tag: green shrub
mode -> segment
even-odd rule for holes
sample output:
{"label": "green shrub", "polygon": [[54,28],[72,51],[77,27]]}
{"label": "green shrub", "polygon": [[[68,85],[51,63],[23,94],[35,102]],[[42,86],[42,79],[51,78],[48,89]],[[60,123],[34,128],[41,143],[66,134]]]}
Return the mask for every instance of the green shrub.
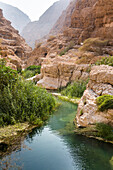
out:
{"label": "green shrub", "polygon": [[100,96],[97,98],[97,102],[98,108],[100,111],[104,111],[109,109],[113,109],[113,96],[111,95],[102,95],[104,96]]}
{"label": "green shrub", "polygon": [[27,70],[29,71],[23,71],[22,75],[25,79],[33,77],[35,74],[35,72],[33,71]]}
{"label": "green shrub", "polygon": [[32,65],[30,66],[25,69],[26,71],[30,70],[31,71],[35,71],[35,75],[36,73],[40,74],[41,65],[40,67],[40,65],[36,66],[38,65]]}
{"label": "green shrub", "polygon": [[110,57],[104,57],[100,60],[96,62],[96,65],[103,65],[101,64],[106,65],[113,66],[113,56],[108,56]]}
{"label": "green shrub", "polygon": [[80,81],[82,80],[75,82],[72,84],[68,85],[65,89],[61,91],[61,94],[69,97],[81,97],[83,94],[86,88],[86,86],[88,82],[88,80],[86,81]]}
{"label": "green shrub", "polygon": [[50,95],[47,91],[36,86],[31,82],[26,81],[22,80],[18,80],[13,86],[6,86],[2,91],[0,88],[0,125],[6,125],[10,124],[14,124],[17,122],[22,122],[27,121],[31,123],[36,123],[44,121],[48,118],[49,114],[55,106],[55,101],[51,94]]}
{"label": "green shrub", "polygon": [[66,54],[66,52],[70,51],[68,50],[70,49],[66,48],[65,49],[61,51],[59,55],[61,56]]}
{"label": "green shrub", "polygon": [[23,72],[22,74],[24,78],[29,78],[35,76],[36,74],[40,74],[41,66],[39,65],[40,66],[34,65],[30,65],[32,66],[27,67]]}
{"label": "green shrub", "polygon": [[2,89],[9,84],[13,84],[17,81],[18,77],[17,71],[13,70],[9,67],[6,67],[5,64],[5,60],[0,60],[0,89]]}
{"label": "green shrub", "polygon": [[107,140],[113,140],[113,129],[110,125],[102,123],[98,123],[96,126],[97,132],[98,130],[97,136],[101,137]]}

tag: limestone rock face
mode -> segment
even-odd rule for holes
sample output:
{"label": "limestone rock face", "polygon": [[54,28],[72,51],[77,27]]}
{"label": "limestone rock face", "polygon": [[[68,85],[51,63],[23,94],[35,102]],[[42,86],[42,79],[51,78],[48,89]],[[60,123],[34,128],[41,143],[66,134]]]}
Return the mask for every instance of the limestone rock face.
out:
{"label": "limestone rock face", "polygon": [[43,60],[47,55],[48,49],[47,47],[41,47],[39,48],[35,48],[30,55],[30,56],[26,62],[26,66],[24,67],[27,67],[31,65],[41,65],[41,64]]}
{"label": "limestone rock face", "polygon": [[43,43],[39,43],[38,47],[35,48],[32,52],[27,62],[27,65],[25,66],[34,65],[38,65],[42,63],[43,59],[48,58],[53,58],[57,57],[57,56],[60,52],[66,45],[67,43],[65,37],[64,38],[62,34],[59,35],[55,36],[50,36],[47,41]]}
{"label": "limestone rock face", "polygon": [[7,63],[6,66],[10,66],[11,68],[15,70],[20,69],[22,69],[22,60],[18,57],[16,55],[12,56],[14,55],[8,55],[7,60],[6,58]]}
{"label": "limestone rock face", "polygon": [[[18,58],[18,57],[22,60],[24,61],[25,60],[28,58],[31,51],[31,48],[26,44],[24,39],[19,35],[17,30],[14,29],[11,25],[10,21],[6,20],[3,16],[1,8],[0,11],[0,46],[1,54],[1,58],[6,58],[7,61],[13,60],[12,61],[12,64],[17,63],[13,61],[17,59],[19,63],[21,63]],[[16,56],[14,60],[14,57],[11,57],[12,56]],[[19,64],[18,62],[17,67]],[[10,60],[9,59],[10,57]],[[11,65],[11,62],[10,63]]]}
{"label": "limestone rock face", "polygon": [[46,61],[42,64],[41,71],[42,79],[37,82],[37,85],[43,87],[47,89],[53,89],[53,90],[57,89],[61,87],[65,87],[67,84],[72,82],[76,80],[87,80],[89,76],[88,70],[90,66],[88,64],[86,65],[78,65],[73,63],[73,60],[68,59],[70,58],[64,59],[61,57],[57,57],[53,59],[50,59]]}
{"label": "limestone rock face", "polygon": [[80,43],[84,41],[86,39],[92,37],[99,37],[103,39],[112,39],[113,37],[113,33],[112,35],[113,29],[113,0],[107,1],[109,0],[75,0],[71,2],[67,9],[63,12],[61,16],[53,27],[50,33],[53,34],[54,34],[63,32],[65,37],[66,35],[71,41],[72,39],[77,42],[75,43]]}
{"label": "limestone rock face", "polygon": [[96,102],[96,98],[102,95],[108,94],[113,95],[113,78],[112,80],[113,74],[113,67],[111,67],[106,65],[102,65],[100,66],[96,66],[92,67],[92,69],[90,73],[90,80],[87,86],[87,88],[82,97],[78,106],[77,117],[76,115],[77,125],[79,127],[86,127],[89,125],[93,125],[93,124],[102,122],[105,123],[111,123],[109,124],[113,125],[113,110],[111,109],[108,110],[103,112],[99,111],[98,110]]}
{"label": "limestone rock face", "polygon": [[65,29],[71,26],[71,16],[75,8],[76,0],[71,0],[71,1],[66,10],[63,11],[61,16],[59,18],[55,24],[52,29],[51,29],[49,34],[51,35],[55,35],[59,33],[63,33],[64,30],[67,30]]}
{"label": "limestone rock face", "polygon": [[78,37],[78,41],[79,43],[90,37],[96,37],[112,39],[113,37],[113,33],[112,35],[113,29],[113,0],[110,1],[106,0],[81,0],[83,1],[77,0],[76,4],[75,9],[71,17],[71,31],[75,31],[75,37],[77,33]]}
{"label": "limestone rock face", "polygon": [[[69,47],[69,45],[71,42],[75,45],[71,48],[71,51],[67,52],[66,53],[64,57],[66,57],[66,55],[70,56],[70,55],[76,58],[78,57],[78,59],[76,59],[76,63],[79,64],[93,64],[98,60],[107,55],[108,56],[113,55],[113,33],[112,35],[113,29],[112,19],[113,13],[113,0],[110,1],[106,0],[73,0],[62,14],[61,16],[56,23],[50,33],[54,35],[49,37],[49,35],[44,38],[48,39],[42,43],[41,47],[37,48],[35,48],[30,58],[27,63],[27,65],[34,64],[41,64],[44,58],[54,58],[58,56],[62,51]],[[78,50],[84,40],[88,38],[95,38],[95,37],[100,40],[104,40],[108,39],[109,44],[106,45],[100,48],[97,46],[91,47],[90,51],[85,50],[87,51],[82,52]],[[102,54],[100,54],[100,51],[102,51]]]}

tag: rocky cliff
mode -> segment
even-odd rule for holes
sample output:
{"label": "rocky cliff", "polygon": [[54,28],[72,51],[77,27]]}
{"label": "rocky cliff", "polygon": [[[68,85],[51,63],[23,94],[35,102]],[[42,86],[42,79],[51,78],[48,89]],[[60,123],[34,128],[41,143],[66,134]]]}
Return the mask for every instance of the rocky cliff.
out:
{"label": "rocky cliff", "polygon": [[52,34],[54,34],[64,32],[64,36],[66,36],[76,41],[76,43],[80,43],[84,41],[86,39],[90,37],[97,37],[111,39],[113,38],[112,31],[113,33],[113,17],[112,19],[113,13],[113,0],[110,1],[106,0],[74,0],[76,1],[72,1],[70,5],[68,6],[67,10],[63,12],[63,13],[50,32]]}
{"label": "rocky cliff", "polygon": [[48,34],[51,29],[55,23],[62,13],[63,9],[64,11],[68,5],[70,1],[71,0],[62,0],[55,2],[39,19],[39,20],[34,22],[30,22],[23,30],[21,34],[25,39],[28,44],[33,47],[35,46],[35,41],[42,38],[43,37]]}
{"label": "rocky cliff", "polygon": [[[99,37],[100,40],[106,40],[104,39],[112,40],[113,24],[112,26],[113,6],[113,0],[110,1],[104,0],[75,0],[71,2],[66,11],[63,12],[63,13],[57,22],[54,26],[50,33],[55,35],[54,37],[50,38],[48,38],[47,42],[43,45],[47,50],[48,55],[49,54],[55,52],[58,54],[64,49],[69,46],[69,43],[72,42],[76,45],[81,43],[88,38],[92,38]],[[96,61],[100,55],[99,53],[97,54],[95,49],[98,49],[97,45],[96,47],[92,47],[90,48],[94,48],[87,52],[87,50],[82,53],[78,50],[78,54],[77,55],[77,50],[75,48],[75,53],[79,60],[81,56],[88,58],[87,62],[92,63],[92,59],[95,58],[94,60]],[[112,46],[113,42],[111,42],[106,46],[105,45],[104,49],[100,49],[103,51],[103,55],[111,55],[113,54],[113,50]],[[35,59],[37,57],[37,62],[41,55],[35,55]],[[36,51],[37,50],[38,52],[39,48],[38,48],[34,50]],[[60,33],[59,36],[55,34]],[[86,60],[85,59],[81,61],[83,62],[82,63]],[[95,40],[95,44],[97,43]]]}
{"label": "rocky cliff", "polygon": [[69,83],[74,82],[72,81],[83,80],[87,80],[89,76],[89,72],[88,71],[90,66],[88,64],[78,65],[74,63],[74,60],[71,60],[67,55],[67,57],[63,59],[62,57],[57,57],[53,59],[46,59],[43,64],[41,70],[41,78],[37,83],[37,85],[47,89],[51,89],[54,90],[58,89],[62,87],[64,87]]}
{"label": "rocky cliff", "polygon": [[22,60],[26,60],[29,56],[30,51],[31,53],[31,48],[26,44],[24,39],[19,35],[18,31],[14,29],[11,25],[11,22],[5,19],[3,16],[2,10],[0,8],[0,53],[2,58],[6,58],[10,64],[10,66],[12,62],[12,68],[17,68],[13,65],[15,65],[17,59],[18,61],[18,64],[16,64],[17,65],[22,62],[20,61]]}
{"label": "rocky cliff", "polygon": [[[108,57],[113,54],[113,46],[112,35],[113,29],[112,25],[113,7],[113,0],[112,1],[102,0],[78,0],[71,2],[65,13],[65,20],[63,24],[63,32],[59,34],[54,36],[50,36],[47,41],[41,44],[38,44],[38,47],[35,48],[31,56],[28,61],[27,65],[36,64],[42,64],[42,68],[47,68],[49,71],[48,67],[49,67],[47,63],[43,63],[47,60],[51,63],[51,67],[52,67],[52,63],[56,68],[57,63],[62,63],[62,61],[67,63],[72,61],[75,65],[78,64],[95,64],[96,61],[107,55]],[[45,82],[45,85],[47,81],[48,80],[43,77],[43,85]],[[80,43],[82,42],[88,38],[90,38],[83,44]],[[59,86],[58,81],[54,80],[56,81],[56,86],[55,88]],[[60,72],[60,77],[63,76],[63,72]],[[53,75],[49,76],[53,78],[54,77],[54,72],[53,70]],[[68,58],[68,62],[64,60]],[[70,81],[70,77],[69,75],[69,79]],[[41,83],[39,84],[42,84],[42,80]],[[60,57],[58,56],[61,55]],[[65,85],[60,85],[63,86]],[[43,69],[42,70],[43,73]]]}
{"label": "rocky cliff", "polygon": [[63,33],[63,32],[66,28],[71,26],[71,16],[75,8],[76,0],[71,0],[69,5],[68,5],[67,9],[63,11],[61,15],[57,21],[54,25],[52,29],[51,29],[49,34],[51,35],[55,35],[59,33]]}
{"label": "rocky cliff", "polygon": [[71,19],[71,24],[70,28],[66,30],[65,35],[70,37],[70,36],[74,38],[78,43],[82,42],[86,39],[90,37],[96,37],[112,39],[113,37],[113,33],[112,35],[113,29],[113,0],[110,1],[106,0],[77,0],[74,11],[72,14]]}
{"label": "rocky cliff", "polygon": [[108,66],[104,65],[100,65],[102,66],[94,66],[91,71],[90,74],[90,80],[87,86],[87,88],[83,95],[83,96],[80,101],[78,106],[77,117],[76,115],[77,125],[79,127],[87,127],[87,126],[96,124],[97,122],[100,123],[108,123],[112,125],[113,127],[113,109],[109,109],[102,112],[98,110],[98,108],[96,102],[97,97],[108,94],[111,95],[113,95],[113,67]]}
{"label": "rocky cliff", "polygon": [[31,22],[31,21],[27,15],[17,8],[7,4],[0,2],[0,7],[3,11],[3,14],[6,19],[10,21],[12,26],[17,30],[20,32],[21,32],[26,25],[30,22]]}

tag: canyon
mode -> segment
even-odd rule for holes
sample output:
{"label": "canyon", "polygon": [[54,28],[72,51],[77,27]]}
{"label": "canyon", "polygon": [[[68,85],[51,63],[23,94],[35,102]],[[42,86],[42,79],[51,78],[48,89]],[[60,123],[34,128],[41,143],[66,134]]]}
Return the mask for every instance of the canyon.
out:
{"label": "canyon", "polygon": [[61,0],[56,2],[48,9],[47,9],[44,14],[40,17],[38,21],[31,22],[26,25],[22,32],[21,33],[21,34],[29,45],[34,48],[37,43],[39,40],[40,39],[47,35],[52,28],[55,23],[62,13],[63,10],[65,10],[71,0]]}
{"label": "canyon", "polygon": [[[71,2],[69,0],[63,7],[59,8],[58,2],[53,5],[49,10],[45,12],[43,16],[36,22],[28,24],[22,34],[28,43],[32,46],[35,40],[41,39],[44,35],[48,35],[42,41],[37,41],[36,46],[33,50],[27,45],[22,37],[18,33],[13,27],[12,29],[11,23],[4,18],[0,9],[1,20],[0,24],[1,46],[2,53],[1,56],[7,58],[9,64],[13,68],[17,69],[20,65],[16,66],[22,62],[21,67],[26,68],[31,65],[41,65],[41,74],[37,76],[37,86],[40,86],[49,90],[56,90],[60,88],[66,87],[69,83],[73,83],[74,81],[83,80],[83,81],[89,79],[89,82],[85,91],[79,103],[76,117],[77,127],[85,127],[96,124],[97,122],[109,124],[113,127],[113,109],[109,109],[103,112],[98,111],[96,100],[97,100],[97,97],[107,94],[108,95],[113,95],[113,84],[112,80],[113,72],[113,67],[105,65],[95,66],[97,61],[107,56],[108,58],[113,55],[113,0],[110,1],[106,0],[75,0]],[[58,7],[59,9],[55,16],[51,16],[56,18],[53,23],[53,18],[50,17],[52,11],[56,11]],[[44,29],[41,34],[38,30],[43,27]],[[45,21],[49,18],[50,20],[46,26]],[[18,57],[18,64],[14,64],[16,59]],[[64,1],[59,1],[59,3],[64,3]],[[69,1],[71,3],[68,5]]]}
{"label": "canyon", "polygon": [[[7,18],[5,13],[0,8],[0,98],[0,168],[5,169],[37,169],[62,170],[62,168],[66,170],[99,169],[113,169],[113,151],[112,147],[113,141],[113,33],[113,0],[61,0],[56,2],[40,17],[39,21],[34,22],[30,22],[23,28],[21,23],[30,21],[28,17],[22,13],[22,18],[20,18],[21,12],[16,9],[20,19],[17,26],[14,25],[13,20]],[[7,10],[8,14],[14,15],[18,18],[13,10]]]}
{"label": "canyon", "polygon": [[[55,90],[66,86],[74,81],[79,80],[83,80],[90,79],[87,88],[82,97],[79,104],[76,119],[78,127],[86,127],[92,124],[101,123],[105,123],[113,125],[113,109],[103,112],[98,111],[96,102],[96,98],[102,95],[108,94],[113,95],[112,82],[111,76],[109,74],[109,71],[111,75],[113,70],[112,67],[103,65],[103,66],[93,66],[98,60],[104,57],[113,55],[113,36],[112,38],[113,26],[112,24],[113,20],[113,0],[108,2],[107,0],[94,0],[90,1],[84,0],[78,0],[70,3],[66,11],[63,12],[62,15],[56,23],[51,31],[53,34],[53,36],[49,36],[49,38],[43,43],[33,50],[32,55],[28,60],[28,65],[37,63],[42,65],[41,74],[38,79],[37,85],[45,88]],[[62,56],[61,54],[62,50],[64,52]],[[60,21],[62,23],[60,26]]]}

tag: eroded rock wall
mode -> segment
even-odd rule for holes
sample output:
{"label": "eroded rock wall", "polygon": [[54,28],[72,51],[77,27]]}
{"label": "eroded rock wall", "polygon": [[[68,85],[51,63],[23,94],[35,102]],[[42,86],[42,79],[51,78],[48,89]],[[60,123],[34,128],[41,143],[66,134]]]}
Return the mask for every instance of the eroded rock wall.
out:
{"label": "eroded rock wall", "polygon": [[109,0],[75,0],[71,2],[66,11],[63,12],[63,13],[52,29],[50,33],[52,34],[64,32],[64,36],[67,36],[71,41],[72,39],[77,42],[75,43],[80,43],[84,41],[86,39],[92,37],[99,37],[103,39],[112,39],[113,37],[113,33],[112,35],[113,29],[113,0],[107,1]]}
{"label": "eroded rock wall", "polygon": [[63,11],[61,16],[59,18],[55,24],[52,29],[51,29],[49,34],[52,35],[57,35],[59,33],[63,33],[64,30],[67,30],[65,29],[71,26],[71,16],[75,8],[75,5],[77,0],[71,0],[71,1],[66,10]]}
{"label": "eroded rock wall", "polygon": [[96,66],[92,67],[92,69],[90,73],[90,80],[84,93],[79,103],[77,113],[76,119],[78,128],[79,127],[86,127],[93,124],[102,122],[104,123],[108,123],[112,125],[113,125],[113,110],[111,109],[108,110],[103,112],[99,111],[98,112],[98,108],[96,102],[97,97],[107,94],[113,95],[113,67],[105,65],[100,65],[102,66]]}
{"label": "eroded rock wall", "polygon": [[109,0],[77,0],[75,7],[75,9],[71,17],[71,25],[70,30],[67,30],[67,34],[71,34],[69,33],[72,32],[75,34],[75,38],[77,34],[78,36],[78,43],[82,42],[86,39],[90,37],[99,37],[105,39],[105,38],[110,39],[112,39],[113,37],[113,33],[112,35],[113,29],[113,0],[107,1]]}
{"label": "eroded rock wall", "polygon": [[67,58],[67,60],[62,58],[63,57],[59,57],[54,59],[49,59],[49,60],[42,64],[41,73],[41,75],[42,79],[37,82],[37,85],[43,87],[47,89],[51,89],[54,90],[59,88],[64,87],[69,83],[70,83],[76,80],[87,80],[89,76],[89,71],[90,65],[86,64],[80,65],[74,64],[71,60]]}
{"label": "eroded rock wall", "polygon": [[[0,51],[1,56],[0,57],[2,58],[6,58],[8,62],[12,61],[12,65],[14,65],[15,62],[16,64],[15,60],[18,60],[18,64],[23,62],[20,61],[24,61],[28,58],[31,51],[31,48],[26,44],[24,39],[19,35],[18,31],[14,29],[11,25],[11,22],[5,19],[3,16],[2,10],[0,8],[0,49],[1,53]],[[11,64],[11,62],[10,62],[10,66]],[[14,69],[14,66],[12,66],[13,67]]]}

